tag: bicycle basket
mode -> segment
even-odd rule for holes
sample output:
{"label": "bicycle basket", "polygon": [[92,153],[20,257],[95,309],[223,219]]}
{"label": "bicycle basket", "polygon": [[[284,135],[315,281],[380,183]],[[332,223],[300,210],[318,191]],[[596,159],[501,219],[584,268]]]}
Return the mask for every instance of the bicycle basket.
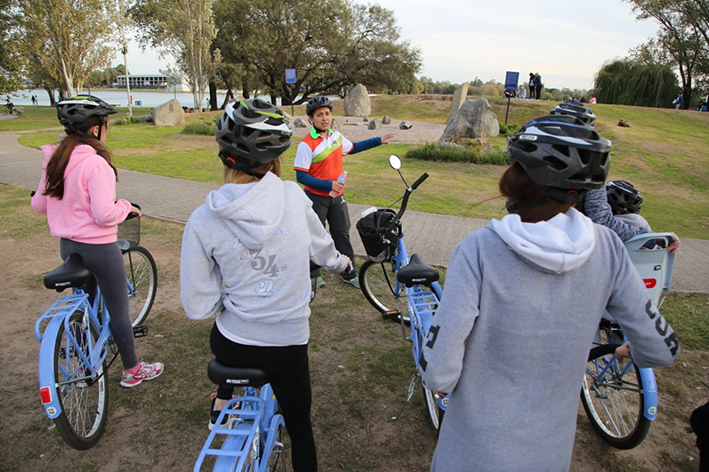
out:
{"label": "bicycle basket", "polygon": [[130,247],[134,247],[140,244],[140,218],[138,214],[134,213],[130,213],[128,217],[123,222],[118,224],[117,238],[120,240],[124,240],[128,242]]}
{"label": "bicycle basket", "polygon": [[369,259],[378,262],[390,260],[397,250],[398,230],[396,227],[390,230],[386,230],[397,213],[390,209],[381,209],[369,213],[358,221],[356,226],[364,247]]}

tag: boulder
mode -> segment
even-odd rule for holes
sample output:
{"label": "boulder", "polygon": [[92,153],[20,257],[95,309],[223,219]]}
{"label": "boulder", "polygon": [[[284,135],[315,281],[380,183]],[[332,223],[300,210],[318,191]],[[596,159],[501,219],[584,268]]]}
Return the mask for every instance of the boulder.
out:
{"label": "boulder", "polygon": [[381,121],[383,125],[384,124],[389,124],[391,123],[391,119],[387,116],[389,115],[384,115],[384,116]]}
{"label": "boulder", "polygon": [[344,101],[345,116],[369,116],[371,113],[371,104],[367,89],[364,85],[358,84],[345,96]]}
{"label": "boulder", "polygon": [[374,119],[369,122],[368,127],[369,130],[381,130],[382,126],[382,125],[381,121],[377,119]]}
{"label": "boulder", "polygon": [[410,123],[406,121],[402,121],[399,125],[399,129],[404,130],[412,129],[411,128],[413,125]]}
{"label": "boulder", "polygon": [[499,124],[497,120],[496,114],[492,112],[492,108],[486,98],[476,98],[465,101],[456,115],[447,125],[439,141],[442,142],[455,142],[461,139],[487,138],[489,136],[497,136],[499,133]]}
{"label": "boulder", "polygon": [[369,120],[368,116],[364,116],[363,119],[364,122],[368,122]]}
{"label": "boulder", "polygon": [[447,124],[451,122],[451,121],[456,115],[464,102],[466,101],[469,84],[465,82],[457,88],[453,95],[451,108],[447,120]]}
{"label": "boulder", "polygon": [[330,129],[335,130],[341,130],[342,123],[341,125],[340,120],[334,117],[331,119]]}
{"label": "boulder", "polygon": [[181,125],[185,123],[184,111],[179,101],[175,99],[172,99],[165,103],[152,109],[151,112],[152,119],[156,126],[174,126]]}
{"label": "boulder", "polygon": [[296,118],[294,122],[293,121],[293,126],[296,128],[304,128],[308,127],[308,124],[304,122],[304,120],[300,118]]}

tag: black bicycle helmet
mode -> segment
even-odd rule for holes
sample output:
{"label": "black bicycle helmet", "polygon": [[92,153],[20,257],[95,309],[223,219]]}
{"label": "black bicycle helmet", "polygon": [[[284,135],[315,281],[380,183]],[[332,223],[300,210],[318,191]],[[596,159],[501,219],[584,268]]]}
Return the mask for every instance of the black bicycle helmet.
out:
{"label": "black bicycle helmet", "polygon": [[547,115],[535,118],[529,121],[526,125],[527,126],[533,123],[551,122],[560,123],[565,123],[578,126],[586,126],[586,124],[581,120],[571,115],[558,114],[556,115]]}
{"label": "black bicycle helmet", "polygon": [[639,213],[643,202],[643,198],[635,187],[630,182],[618,180],[612,181],[606,184],[607,199],[614,214],[620,214]]}
{"label": "black bicycle helmet", "polygon": [[591,109],[579,102],[575,101],[568,101],[560,104],[550,111],[551,115],[570,115],[579,119],[589,126],[594,126],[596,118]]}
{"label": "black bicycle helmet", "polygon": [[[508,148],[512,160],[519,162],[531,179],[541,187],[568,190],[582,191],[602,188],[609,170],[611,142],[603,138],[591,127],[568,123],[566,119],[555,120],[551,117],[542,117],[531,121],[524,125],[521,130],[508,140]],[[558,199],[558,193],[552,197]]]}
{"label": "black bicycle helmet", "polygon": [[83,124],[91,116],[104,116],[117,113],[116,109],[98,97],[90,95],[79,95],[56,103],[57,112],[57,116],[61,124],[67,128],[74,128]]}
{"label": "black bicycle helmet", "polygon": [[220,156],[226,166],[244,171],[244,159],[256,162],[251,168],[272,162],[289,148],[292,133],[286,123],[286,118],[282,111],[270,103],[259,98],[255,98],[227,104],[224,114],[216,121],[216,140],[222,148]]}
{"label": "black bicycle helmet", "polygon": [[316,110],[320,108],[327,107],[331,111],[333,110],[333,106],[330,99],[321,95],[319,95],[314,97],[309,100],[306,106],[306,114],[312,117]]}

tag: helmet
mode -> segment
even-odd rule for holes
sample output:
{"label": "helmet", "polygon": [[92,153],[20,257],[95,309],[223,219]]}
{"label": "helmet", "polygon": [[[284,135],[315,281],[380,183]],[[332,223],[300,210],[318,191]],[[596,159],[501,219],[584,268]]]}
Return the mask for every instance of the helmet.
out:
{"label": "helmet", "polygon": [[603,185],[609,170],[611,142],[601,137],[593,128],[569,123],[564,119],[555,121],[553,117],[542,117],[529,122],[509,140],[508,146],[511,159],[518,162],[534,182],[543,187],[570,190],[600,189]]}
{"label": "helmet", "polygon": [[229,167],[241,169],[241,166],[234,166],[235,162],[233,157],[255,161],[257,166],[269,163],[278,158],[290,145],[291,130],[287,127],[285,115],[277,107],[266,101],[256,98],[228,104],[223,115],[216,121],[216,140],[226,153],[232,156],[220,154],[224,163]]}
{"label": "helmet", "polygon": [[82,125],[90,116],[104,116],[117,113],[117,110],[100,98],[90,95],[79,95],[59,102],[55,104],[57,111],[57,116],[61,124],[66,127],[74,127]]}
{"label": "helmet", "polygon": [[553,115],[569,115],[574,116],[582,121],[589,126],[594,126],[596,118],[591,109],[576,101],[567,101],[569,102],[561,103],[549,112]]}
{"label": "helmet", "polygon": [[331,112],[333,110],[333,106],[330,99],[321,95],[319,95],[314,97],[309,100],[306,106],[306,113],[308,116],[312,116],[318,108],[328,107]]}
{"label": "helmet", "polygon": [[535,118],[529,121],[525,126],[527,126],[533,123],[549,122],[564,123],[570,124],[578,126],[587,126],[583,121],[579,119],[572,115],[562,114],[555,115],[547,115]]}
{"label": "helmet", "polygon": [[606,184],[607,199],[613,212],[622,214],[639,213],[643,200],[639,193],[632,184],[626,181],[616,180],[618,181],[612,181]]}

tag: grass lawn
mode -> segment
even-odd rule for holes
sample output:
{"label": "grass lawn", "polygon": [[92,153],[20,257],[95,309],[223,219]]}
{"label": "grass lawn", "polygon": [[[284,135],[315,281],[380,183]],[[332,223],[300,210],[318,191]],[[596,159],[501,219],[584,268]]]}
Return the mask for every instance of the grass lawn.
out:
{"label": "grass lawn", "polygon": [[[683,237],[709,239],[709,156],[705,151],[709,145],[709,113],[598,104],[593,106],[599,133],[613,142],[611,173],[609,179],[628,179],[640,190],[645,200],[642,213],[656,231],[672,230]],[[221,180],[221,165],[217,157],[217,145],[212,137],[180,134],[181,128],[160,128],[150,125],[133,124],[112,127],[108,143],[118,167],[161,175],[218,184]],[[488,219],[505,215],[503,200],[498,198],[497,182],[504,168],[497,166],[406,160],[402,171],[407,178],[414,179],[426,171],[431,176],[411,204],[411,210]],[[347,157],[348,200],[354,203],[379,206],[391,203],[400,193],[391,187],[397,184],[388,166],[387,157],[393,153],[401,156],[419,144],[392,144]],[[388,115],[393,119],[445,123],[450,107],[450,97],[432,95],[410,96],[372,96],[372,117]],[[37,106],[15,120],[0,121],[0,130],[41,129],[56,125],[53,109]],[[511,100],[508,123],[521,125],[533,117],[547,114],[558,102]],[[35,148],[56,140],[57,130],[22,134],[21,143]],[[284,154],[283,179],[296,180],[292,166],[298,138],[294,138],[292,147]],[[502,98],[488,98],[499,121],[504,122],[507,100]],[[220,112],[187,115],[187,121],[201,119],[212,121]],[[334,102],[334,114],[339,117],[344,113],[342,100]],[[490,138],[491,143],[499,147],[507,145],[504,137]],[[617,121],[622,118],[630,124],[630,128],[617,127]],[[304,105],[295,106],[295,115],[304,116]],[[136,110],[134,114],[139,117],[142,111]]]}

